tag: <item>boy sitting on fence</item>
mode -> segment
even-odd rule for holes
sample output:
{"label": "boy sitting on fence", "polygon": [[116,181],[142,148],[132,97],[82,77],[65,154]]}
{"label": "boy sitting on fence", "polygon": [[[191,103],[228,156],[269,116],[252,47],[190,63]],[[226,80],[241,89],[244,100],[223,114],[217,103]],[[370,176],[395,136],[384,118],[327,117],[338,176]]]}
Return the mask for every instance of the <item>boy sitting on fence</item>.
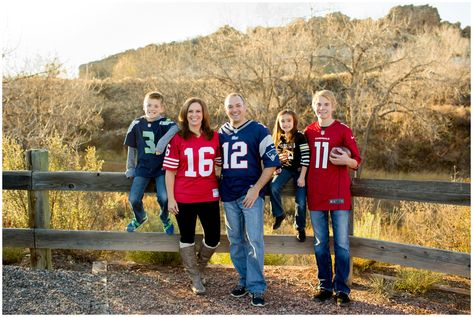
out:
{"label": "boy sitting on fence", "polygon": [[164,99],[162,94],[158,92],[148,92],[144,98],[143,104],[143,108],[145,115],[134,120],[130,125],[127,132],[124,143],[128,148],[126,177],[134,179],[130,190],[129,201],[134,213],[134,217],[131,222],[127,225],[126,230],[131,233],[141,227],[148,219],[148,217],[144,209],[142,200],[144,195],[144,191],[151,179],[155,179],[157,199],[160,209],[160,218],[163,224],[164,231],[170,235],[174,233],[174,227],[168,213],[168,203],[165,185],[165,173],[162,167],[164,158],[164,150],[171,138],[177,133],[178,129],[177,125],[171,120],[163,116],[164,110]]}

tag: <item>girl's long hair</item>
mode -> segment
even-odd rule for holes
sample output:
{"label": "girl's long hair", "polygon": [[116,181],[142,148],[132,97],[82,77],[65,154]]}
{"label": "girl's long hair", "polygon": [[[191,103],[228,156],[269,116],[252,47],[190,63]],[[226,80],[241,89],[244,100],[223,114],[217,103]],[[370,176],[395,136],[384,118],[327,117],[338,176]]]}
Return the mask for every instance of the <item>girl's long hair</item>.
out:
{"label": "girl's long hair", "polygon": [[191,97],[185,101],[179,112],[178,120],[180,127],[179,135],[186,139],[187,139],[194,133],[190,131],[189,126],[187,115],[190,105],[195,102],[200,104],[202,108],[202,119],[201,130],[207,140],[212,140],[214,133],[210,126],[210,117],[207,105],[203,100],[197,97]]}
{"label": "girl's long hair", "polygon": [[273,132],[272,136],[275,144],[276,149],[280,143],[280,136],[285,133],[281,128],[279,122],[280,118],[284,115],[288,114],[292,116],[293,120],[293,127],[290,132],[289,139],[286,140],[286,142],[291,142],[294,138],[295,135],[298,130],[298,116],[293,110],[287,109],[281,111],[277,114],[276,121],[273,128]]}

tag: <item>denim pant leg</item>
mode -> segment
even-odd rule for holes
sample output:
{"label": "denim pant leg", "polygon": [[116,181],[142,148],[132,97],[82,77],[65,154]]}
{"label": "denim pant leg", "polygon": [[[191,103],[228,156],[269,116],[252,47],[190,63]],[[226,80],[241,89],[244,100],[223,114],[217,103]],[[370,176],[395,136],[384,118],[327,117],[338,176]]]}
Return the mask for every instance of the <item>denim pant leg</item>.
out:
{"label": "denim pant leg", "polygon": [[151,179],[149,178],[139,176],[135,176],[132,183],[128,200],[132,208],[135,217],[137,221],[141,223],[145,217],[146,213],[144,209],[142,201],[144,194],[145,189]]}
{"label": "denim pant leg", "polygon": [[264,213],[264,202],[263,198],[259,197],[251,208],[245,208],[241,206],[243,211],[245,223],[245,234],[247,238],[247,269],[246,288],[252,293],[265,293],[267,286],[264,276],[264,223],[263,219]]}
{"label": "denim pant leg", "polygon": [[284,214],[284,210],[280,193],[284,185],[291,179],[292,175],[290,171],[283,169],[280,174],[274,176],[270,184],[270,195],[271,207],[272,213],[274,217],[282,216]]}
{"label": "denim pant leg", "polygon": [[230,244],[229,247],[230,255],[232,262],[240,277],[239,284],[246,287],[247,263],[246,264],[247,246],[244,224],[243,212],[238,203],[238,200],[228,202],[223,202],[225,217],[226,232]]}
{"label": "denim pant leg", "polygon": [[335,266],[334,288],[335,292],[342,292],[346,294],[350,294],[350,289],[347,284],[350,270],[350,257],[349,234],[349,226],[350,210],[337,210],[331,212],[332,225],[334,238]]}
{"label": "denim pant leg", "polygon": [[157,200],[160,207],[160,212],[159,216],[161,220],[163,223],[167,223],[168,218],[169,218],[167,193],[165,185],[165,176],[164,174],[155,178]]}
{"label": "denim pant leg", "polygon": [[298,231],[299,230],[305,229],[306,225],[306,187],[301,187],[297,186],[297,180],[299,176],[299,172],[296,172],[293,177],[294,181],[294,187],[296,188],[295,193],[295,227]]}
{"label": "denim pant leg", "polygon": [[329,245],[329,234],[328,221],[329,211],[310,211],[312,225],[314,232],[314,248],[318,271],[319,288],[324,290],[333,291],[332,276],[332,264]]}

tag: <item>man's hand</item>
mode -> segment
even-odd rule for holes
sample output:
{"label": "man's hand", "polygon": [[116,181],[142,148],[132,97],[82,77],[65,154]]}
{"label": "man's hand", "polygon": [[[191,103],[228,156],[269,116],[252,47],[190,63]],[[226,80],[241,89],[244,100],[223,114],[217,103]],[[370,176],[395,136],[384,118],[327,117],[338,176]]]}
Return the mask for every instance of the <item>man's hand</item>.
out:
{"label": "man's hand", "polygon": [[259,190],[255,187],[251,187],[248,191],[243,201],[243,205],[245,208],[249,208],[253,207],[254,204],[259,196]]}

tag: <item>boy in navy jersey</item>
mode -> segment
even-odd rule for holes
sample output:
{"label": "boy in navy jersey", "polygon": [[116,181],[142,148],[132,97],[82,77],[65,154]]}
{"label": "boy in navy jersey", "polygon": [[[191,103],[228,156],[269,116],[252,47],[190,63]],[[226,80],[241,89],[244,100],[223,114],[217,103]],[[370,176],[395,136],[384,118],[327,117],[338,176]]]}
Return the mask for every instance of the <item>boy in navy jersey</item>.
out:
{"label": "boy in navy jersey", "polygon": [[151,179],[155,180],[158,205],[160,205],[160,216],[165,232],[170,235],[174,233],[174,227],[169,217],[167,195],[165,185],[165,172],[162,168],[165,148],[170,140],[178,132],[178,127],[173,121],[162,116],[164,109],[164,99],[161,93],[157,92],[150,92],[144,97],[143,108],[145,115],[133,121],[129,127],[126,136],[124,144],[128,146],[127,169],[125,175],[133,180],[129,196],[129,201],[134,213],[134,217],[131,222],[127,225],[126,230],[131,233],[136,230],[148,220],[142,201],[145,189]]}
{"label": "boy in navy jersey", "polygon": [[[225,110],[229,120],[219,130],[222,161],[220,192],[225,212],[227,234],[230,244],[230,255],[233,263],[240,276],[239,283],[231,292],[232,297],[241,297],[250,292],[252,296],[251,305],[256,306],[265,306],[263,295],[267,287],[263,274],[264,256],[263,223],[264,203],[264,187],[272,177],[274,170],[281,165],[270,133],[267,127],[258,122],[246,119],[246,107],[244,99],[240,94],[232,93],[225,98]],[[264,170],[260,164],[263,162]]]}

